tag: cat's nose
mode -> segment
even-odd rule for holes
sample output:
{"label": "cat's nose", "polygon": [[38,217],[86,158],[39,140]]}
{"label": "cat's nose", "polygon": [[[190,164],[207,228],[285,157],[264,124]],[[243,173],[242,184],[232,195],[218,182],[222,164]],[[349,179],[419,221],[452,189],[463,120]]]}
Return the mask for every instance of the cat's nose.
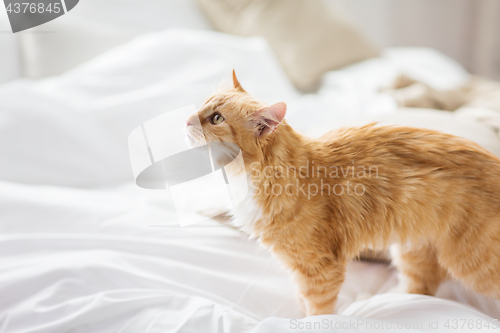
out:
{"label": "cat's nose", "polygon": [[191,120],[187,120],[186,123],[186,127],[192,126],[195,125],[191,122],[189,121]]}

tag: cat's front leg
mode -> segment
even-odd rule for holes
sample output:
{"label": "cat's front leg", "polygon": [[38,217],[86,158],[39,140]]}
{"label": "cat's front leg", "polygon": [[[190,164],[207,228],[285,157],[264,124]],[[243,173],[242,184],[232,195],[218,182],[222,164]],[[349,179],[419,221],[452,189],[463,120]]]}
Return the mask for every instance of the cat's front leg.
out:
{"label": "cat's front leg", "polygon": [[300,297],[304,303],[307,316],[326,314],[333,314],[338,294],[344,280],[346,267],[346,262],[331,258],[323,258],[316,260],[312,260],[298,268],[294,272],[294,278],[299,289]]}

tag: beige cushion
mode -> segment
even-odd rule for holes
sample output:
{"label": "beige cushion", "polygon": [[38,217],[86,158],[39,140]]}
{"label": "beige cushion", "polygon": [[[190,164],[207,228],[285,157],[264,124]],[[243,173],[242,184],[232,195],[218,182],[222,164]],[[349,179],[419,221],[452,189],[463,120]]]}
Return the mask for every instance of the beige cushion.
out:
{"label": "beige cushion", "polygon": [[321,75],[330,70],[336,69],[349,64],[379,55],[378,51],[364,36],[348,17],[342,9],[333,8],[323,1],[318,0],[197,0],[211,22],[219,31],[244,36],[262,36],[267,40],[290,78],[298,88],[307,91],[314,90],[319,82]]}

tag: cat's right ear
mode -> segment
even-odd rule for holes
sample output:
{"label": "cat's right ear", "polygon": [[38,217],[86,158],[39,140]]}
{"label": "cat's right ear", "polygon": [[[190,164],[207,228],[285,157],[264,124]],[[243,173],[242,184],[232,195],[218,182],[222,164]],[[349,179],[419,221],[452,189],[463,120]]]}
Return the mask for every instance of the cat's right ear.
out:
{"label": "cat's right ear", "polygon": [[234,68],[232,73],[234,89],[241,92],[246,92],[242,87],[237,78],[235,72]]}
{"label": "cat's right ear", "polygon": [[256,122],[255,135],[258,137],[264,137],[274,133],[283,120],[285,116],[286,112],[286,103],[280,102],[263,108],[258,111],[257,112],[254,117]]}

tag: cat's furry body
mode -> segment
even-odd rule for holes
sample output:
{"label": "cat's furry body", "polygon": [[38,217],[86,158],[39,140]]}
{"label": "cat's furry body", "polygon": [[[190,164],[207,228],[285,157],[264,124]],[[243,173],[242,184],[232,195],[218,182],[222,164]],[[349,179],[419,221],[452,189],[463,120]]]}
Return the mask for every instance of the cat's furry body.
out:
{"label": "cat's furry body", "polygon": [[[394,243],[398,248],[395,263],[408,282],[408,292],[433,295],[442,280],[448,277],[456,278],[476,291],[500,298],[500,159],[468,140],[434,131],[404,127],[380,127],[372,125],[335,131],[316,139],[309,139],[295,132],[284,120],[284,104],[267,106],[248,95],[234,78],[235,88],[216,95],[207,101],[198,115],[208,141],[227,141],[236,143],[241,147],[252,190],[250,199],[259,212],[236,217],[241,221],[248,218],[249,231],[274,253],[292,272],[305,303],[308,315],[333,313],[337,295],[344,279],[346,263],[367,247],[382,249]],[[224,126],[211,124],[208,120],[215,111],[223,116]],[[303,191],[269,191],[277,188],[286,189],[302,187]],[[313,185],[324,191],[312,195]]]}

